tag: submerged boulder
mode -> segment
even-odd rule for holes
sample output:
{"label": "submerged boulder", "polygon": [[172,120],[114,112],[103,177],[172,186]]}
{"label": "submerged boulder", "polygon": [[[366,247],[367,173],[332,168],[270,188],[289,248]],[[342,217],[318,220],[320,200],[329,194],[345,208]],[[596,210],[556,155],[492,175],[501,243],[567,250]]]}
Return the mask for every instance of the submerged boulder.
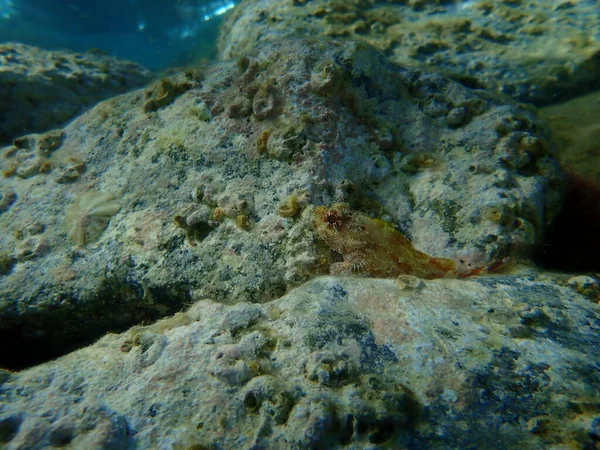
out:
{"label": "submerged boulder", "polygon": [[22,135],[35,132],[44,132],[64,124],[98,102],[124,92],[139,88],[149,82],[153,76],[152,72],[135,63],[109,56],[98,50],[93,50],[83,53],[78,53],[66,50],[50,51],[18,43],[0,43],[0,143],[5,144],[11,140]]}
{"label": "submerged boulder", "polygon": [[598,39],[598,19],[600,8],[597,2],[578,2],[526,0],[429,1],[425,0],[396,1],[352,0],[246,0],[241,2],[227,19],[220,31],[219,49],[221,58],[228,59],[252,53],[261,42],[304,36],[328,38],[351,39],[369,43],[395,62],[412,67],[438,71],[468,86],[495,90],[522,102],[529,102],[538,106],[557,103],[600,88],[600,43]]}
{"label": "submerged boulder", "polygon": [[561,206],[562,180],[552,147],[532,111],[501,96],[463,86],[440,75],[398,66],[363,42],[285,41],[266,43],[255,56],[188,70],[139,90],[103,102],[59,130],[21,137],[2,151],[0,263],[0,338],[18,347],[24,360],[0,362],[15,368],[89,342],[105,332],[171,314],[198,297],[229,303],[269,301],[317,274],[328,273],[336,258],[315,236],[310,213],[313,206],[346,202],[352,209],[398,228],[417,250],[433,257],[452,259],[463,272],[492,265],[538,244],[549,221]]}
{"label": "submerged boulder", "polygon": [[598,313],[599,284],[588,277],[548,277],[525,271],[513,276],[480,277],[475,279],[422,281],[410,276],[394,280],[324,277],[310,281],[281,298],[261,305],[242,303],[231,306],[203,300],[171,318],[121,334],[109,334],[90,347],[17,374],[0,372],[0,442],[8,449],[65,446],[76,448],[198,448],[285,449],[468,448],[504,449],[593,448],[598,439],[598,407],[600,344]]}

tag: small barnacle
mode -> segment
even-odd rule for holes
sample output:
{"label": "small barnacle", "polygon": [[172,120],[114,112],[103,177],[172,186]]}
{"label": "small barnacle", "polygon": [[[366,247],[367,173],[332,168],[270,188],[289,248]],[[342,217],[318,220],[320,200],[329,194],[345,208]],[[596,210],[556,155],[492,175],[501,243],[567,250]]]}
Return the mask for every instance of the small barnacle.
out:
{"label": "small barnacle", "polygon": [[39,168],[39,173],[48,173],[52,170],[53,166],[52,162],[48,160],[43,160]]}
{"label": "small barnacle", "polygon": [[2,173],[3,176],[8,178],[9,177],[15,176],[18,168],[19,168],[19,163],[16,161],[11,161],[3,168]]}
{"label": "small barnacle", "polygon": [[37,239],[35,238],[29,238],[19,243],[15,249],[15,253],[14,255],[17,261],[23,261],[30,260],[34,258],[38,257],[48,252],[49,248],[49,244],[47,240],[42,238]]}
{"label": "small barnacle", "polygon": [[299,210],[296,196],[292,193],[278,208],[278,214],[284,217],[293,217],[297,214]]}
{"label": "small barnacle", "polygon": [[424,170],[437,167],[440,163],[440,159],[438,155],[432,152],[419,152],[406,155],[402,162],[401,169],[405,172],[413,174]]}
{"label": "small barnacle", "polygon": [[27,179],[41,173],[40,169],[43,163],[42,158],[36,157],[31,155],[21,161],[16,171],[16,175],[21,178]]}
{"label": "small barnacle", "polygon": [[67,158],[67,161],[65,165],[61,167],[56,176],[56,183],[68,183],[77,180],[80,176],[85,170],[85,163],[81,157],[74,155],[72,155]]}
{"label": "small barnacle", "polygon": [[255,58],[246,56],[237,61],[237,65],[242,75],[240,78],[241,84],[243,86],[245,86],[252,82],[255,79],[261,68],[261,64],[259,60]]}
{"label": "small barnacle", "polygon": [[30,149],[33,145],[35,141],[34,137],[28,136],[23,136],[17,138],[13,140],[13,146],[19,149]]}
{"label": "small barnacle", "polygon": [[306,204],[308,199],[306,191],[294,191],[285,199],[283,203],[278,206],[277,210],[278,214],[284,217],[295,217]]}
{"label": "small barnacle", "polygon": [[212,220],[217,221],[217,222],[222,220],[225,215],[225,211],[224,208],[220,207],[216,207],[213,211],[212,216]]}
{"label": "small barnacle", "polygon": [[158,110],[159,108],[168,104],[172,101],[174,97],[173,90],[173,84],[167,79],[161,79],[158,85],[152,86],[154,90],[150,90],[146,91],[146,96],[150,97],[149,100],[145,103],[143,108],[145,112],[149,112]]}
{"label": "small barnacle", "polygon": [[48,156],[62,145],[65,137],[65,133],[61,130],[53,130],[46,133],[39,138],[37,144],[37,149],[39,154],[43,156]]}
{"label": "small barnacle", "polygon": [[204,103],[201,103],[196,106],[189,109],[189,113],[193,116],[204,122],[209,122],[212,118],[212,113]]}
{"label": "small barnacle", "polygon": [[244,214],[238,214],[235,219],[236,226],[241,229],[246,230],[250,228],[250,223],[248,215]]}
{"label": "small barnacle", "polygon": [[187,224],[186,217],[182,215],[176,214],[173,218],[174,223],[178,226],[182,228],[187,228]]}
{"label": "small barnacle", "polygon": [[151,98],[144,104],[143,108],[145,112],[153,112],[171,103],[179,95],[192,88],[192,84],[188,81],[177,82],[175,83],[168,79],[164,78],[157,84],[153,86],[150,90],[146,91],[146,96]]}
{"label": "small barnacle", "polygon": [[462,107],[456,107],[458,108],[453,108],[449,110],[446,116],[446,120],[450,127],[456,128],[463,124],[468,118],[467,112],[466,108]]}
{"label": "small barnacle", "polygon": [[259,153],[264,154],[268,152],[268,148],[267,146],[270,135],[270,131],[266,130],[263,130],[259,136],[257,140],[257,148]]}
{"label": "small barnacle", "polygon": [[395,285],[401,290],[415,290],[419,289],[423,286],[423,282],[417,277],[411,275],[401,274],[395,280]]}
{"label": "small barnacle", "polygon": [[546,151],[546,145],[544,141],[535,136],[525,133],[521,138],[519,145],[519,151],[526,152],[532,156],[537,158],[543,155]]}
{"label": "small barnacle", "polygon": [[85,168],[85,163],[83,159],[79,156],[75,155],[70,155],[67,159],[68,163],[75,168],[78,172],[83,172]]}
{"label": "small barnacle", "polygon": [[185,230],[187,238],[190,244],[193,245],[207,237],[210,232],[217,224],[211,216],[210,208],[204,205],[190,212],[188,208],[187,212],[180,214],[174,215],[174,223],[179,227]]}
{"label": "small barnacle", "polygon": [[252,101],[245,95],[237,95],[231,102],[227,109],[227,117],[232,118],[241,118],[250,116],[252,113]]}
{"label": "small barnacle", "polygon": [[320,71],[317,67],[311,77],[310,86],[313,91],[322,95],[331,95],[332,93],[339,92],[343,79],[343,72],[335,62],[328,60],[326,60]]}
{"label": "small barnacle", "polygon": [[196,208],[185,217],[185,222],[188,227],[193,227],[204,222],[210,222],[211,220],[210,215],[211,217],[211,212],[209,207],[205,205],[201,205]]}
{"label": "small barnacle", "polygon": [[499,207],[495,206],[490,206],[484,210],[483,217],[488,220],[494,223],[498,224],[502,222],[504,217],[503,211]]}
{"label": "small barnacle", "polygon": [[65,222],[69,239],[78,246],[84,245],[98,238],[106,228],[112,216],[118,213],[120,209],[120,205],[112,194],[94,190],[90,190],[79,194],[71,205],[67,208]]}
{"label": "small barnacle", "polygon": [[283,102],[274,82],[270,81],[260,88],[253,99],[252,110],[257,119],[262,120],[274,118],[280,114],[283,108]]}

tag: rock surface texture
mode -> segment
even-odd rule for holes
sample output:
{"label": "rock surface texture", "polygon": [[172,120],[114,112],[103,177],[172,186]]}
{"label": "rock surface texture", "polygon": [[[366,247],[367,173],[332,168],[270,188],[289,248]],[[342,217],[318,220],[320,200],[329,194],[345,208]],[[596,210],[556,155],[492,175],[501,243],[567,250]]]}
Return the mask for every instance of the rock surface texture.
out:
{"label": "rock surface texture", "polygon": [[503,97],[471,89],[437,75],[393,65],[365,43],[286,41],[266,44],[255,56],[182,73],[138,91],[103,102],[62,129],[21,137],[2,151],[0,189],[0,249],[0,339],[21,344],[30,358],[42,349],[57,354],[105,332],[169,314],[198,297],[226,302],[265,302],[317,274],[329,273],[330,250],[315,238],[310,216],[311,206],[345,201],[351,208],[397,226],[418,250],[431,256],[452,259],[461,271],[492,265],[539,242],[544,229],[561,204],[561,178],[551,145],[531,112]]}
{"label": "rock surface texture", "polygon": [[0,44],[0,143],[6,144],[15,137],[34,132],[43,132],[62,125],[98,102],[116,95],[145,85],[152,78],[152,73],[137,64],[108,56],[98,51],[79,53],[67,51],[47,51],[34,47],[16,43]]}
{"label": "rock surface texture", "polygon": [[258,43],[268,40],[278,40],[300,36],[314,36],[355,40],[367,42],[388,56],[392,61],[410,66],[439,71],[467,85],[495,90],[523,102],[545,105],[569,99],[600,87],[600,29],[598,23],[600,8],[598,2],[519,0],[436,1],[418,0],[381,2],[372,0],[245,0],[234,11],[221,30],[220,47],[221,58],[226,59],[252,53]]}
{"label": "rock surface texture", "polygon": [[469,280],[421,281],[411,276],[392,280],[320,277],[276,300],[262,305],[243,303],[231,306],[200,300],[187,311],[148,327],[136,327],[124,334],[106,336],[91,347],[17,374],[0,372],[0,438],[6,450],[55,448],[258,449],[437,449],[460,448],[513,449],[593,449],[598,440],[598,408],[600,344],[597,283],[585,276],[563,281],[524,272],[520,275],[485,277]]}

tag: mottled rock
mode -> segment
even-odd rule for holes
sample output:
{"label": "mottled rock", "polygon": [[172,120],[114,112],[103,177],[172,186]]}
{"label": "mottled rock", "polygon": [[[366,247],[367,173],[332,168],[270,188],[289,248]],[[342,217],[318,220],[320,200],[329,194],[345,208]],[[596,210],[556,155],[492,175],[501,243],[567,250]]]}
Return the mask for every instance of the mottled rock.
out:
{"label": "mottled rock", "polygon": [[[520,101],[546,105],[569,99],[600,87],[600,50],[598,20],[600,8],[597,2],[585,2],[524,0],[430,1],[319,0],[303,1],[275,0],[245,0],[240,3],[227,19],[221,29],[219,44],[220,56],[225,59],[251,54],[260,42],[304,36],[349,39],[367,42],[388,56],[392,61],[410,66],[439,71],[469,86],[496,90]],[[461,115],[455,111],[451,113],[451,120],[456,121]]]}
{"label": "mottled rock", "polygon": [[[283,297],[262,305],[244,304],[229,306],[204,300],[172,318],[119,335],[109,334],[93,345],[54,361],[0,379],[0,438],[5,449],[40,449],[58,445],[79,448],[263,448],[268,449],[483,448],[490,449],[593,448],[599,437],[597,398],[600,351],[599,307],[572,289],[566,281],[525,271],[513,276],[491,276],[465,280],[422,281],[419,289],[400,289],[393,280],[324,277],[308,282]],[[529,329],[528,334],[512,334],[515,325]]]}
{"label": "mottled rock", "polygon": [[19,136],[34,132],[41,132],[60,126],[96,103],[121,93],[144,86],[151,78],[153,73],[137,64],[96,52],[78,53],[64,50],[58,51],[49,51],[18,43],[0,44],[0,143],[5,143]]}
{"label": "mottled rock", "polygon": [[[439,75],[396,66],[365,44],[287,41],[267,44],[256,56],[179,73],[170,79],[102,103],[50,135],[27,135],[2,151],[0,191],[8,194],[0,220],[3,267],[0,277],[0,339],[23,346],[20,355],[56,354],[104,333],[172,313],[197,297],[227,302],[265,302],[317,274],[328,273],[335,257],[315,237],[310,218],[312,206],[345,201],[352,209],[397,226],[416,249],[433,257],[452,259],[466,270],[492,265],[539,242],[546,226],[561,204],[561,178],[551,145],[532,112],[503,97],[469,89]],[[446,116],[457,107],[465,110],[460,126]],[[232,108],[246,99],[253,107]]]}

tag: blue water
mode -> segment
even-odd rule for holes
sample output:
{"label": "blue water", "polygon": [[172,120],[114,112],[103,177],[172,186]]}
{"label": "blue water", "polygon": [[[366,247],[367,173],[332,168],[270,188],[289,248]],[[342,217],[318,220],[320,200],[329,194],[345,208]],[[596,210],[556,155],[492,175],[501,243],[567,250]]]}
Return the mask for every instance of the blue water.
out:
{"label": "blue water", "polygon": [[160,69],[172,65],[181,65],[203,58],[213,59],[216,51],[215,38],[223,13],[234,7],[236,0],[16,0],[0,0],[0,42],[15,41],[48,49],[66,48],[78,51],[96,48],[113,55],[135,61],[151,69]]}

